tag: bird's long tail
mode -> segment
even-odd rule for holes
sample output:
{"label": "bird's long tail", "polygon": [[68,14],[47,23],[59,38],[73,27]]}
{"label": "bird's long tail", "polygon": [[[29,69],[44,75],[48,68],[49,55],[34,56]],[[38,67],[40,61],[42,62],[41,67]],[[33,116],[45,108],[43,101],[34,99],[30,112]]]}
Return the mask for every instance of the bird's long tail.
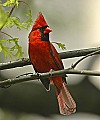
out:
{"label": "bird's long tail", "polygon": [[63,82],[61,87],[59,88],[61,89],[57,88],[57,85],[56,88],[56,92],[59,106],[60,112],[61,114],[65,115],[69,115],[75,112],[76,110],[76,104],[68,90],[65,82]]}

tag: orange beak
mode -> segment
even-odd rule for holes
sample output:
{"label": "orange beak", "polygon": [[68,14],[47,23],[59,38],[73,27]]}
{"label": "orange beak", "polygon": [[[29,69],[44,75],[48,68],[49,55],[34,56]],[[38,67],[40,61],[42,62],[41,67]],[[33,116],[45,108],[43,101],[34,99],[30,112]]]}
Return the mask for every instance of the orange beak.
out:
{"label": "orange beak", "polygon": [[52,32],[52,29],[49,27],[48,27],[44,30],[44,34],[46,34]]}

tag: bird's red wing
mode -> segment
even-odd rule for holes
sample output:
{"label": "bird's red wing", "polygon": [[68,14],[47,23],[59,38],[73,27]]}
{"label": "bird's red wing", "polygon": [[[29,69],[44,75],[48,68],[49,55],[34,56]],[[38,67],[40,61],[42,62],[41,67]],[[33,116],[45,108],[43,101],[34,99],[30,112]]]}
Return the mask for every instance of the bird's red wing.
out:
{"label": "bird's red wing", "polygon": [[50,45],[51,49],[50,47],[50,53],[53,59],[53,60],[55,63],[57,67],[56,69],[59,70],[64,69],[64,67],[58,52],[57,52],[55,48],[51,43]]}

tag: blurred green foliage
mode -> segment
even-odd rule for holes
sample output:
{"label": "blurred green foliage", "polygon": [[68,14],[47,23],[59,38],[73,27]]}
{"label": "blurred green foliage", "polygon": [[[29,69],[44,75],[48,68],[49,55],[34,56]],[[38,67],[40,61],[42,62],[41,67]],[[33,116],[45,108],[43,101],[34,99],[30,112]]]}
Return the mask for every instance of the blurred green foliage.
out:
{"label": "blurred green foliage", "polygon": [[[22,51],[22,47],[20,46],[18,42],[19,38],[14,38],[10,35],[8,33],[2,32],[2,29],[6,28],[10,28],[11,29],[13,27],[15,27],[20,30],[23,29],[28,29],[30,26],[32,22],[32,18],[31,11],[27,3],[26,3],[22,1],[19,3],[23,3],[22,2],[26,4],[29,9],[28,10],[26,14],[25,12],[26,20],[21,21],[19,17],[15,16],[12,16],[12,14],[13,10],[17,7],[18,9],[19,1],[17,0],[5,0],[7,1],[3,3],[3,1],[0,1],[1,5],[0,3],[0,32],[11,38],[12,39],[7,38],[9,39],[0,38],[0,52],[4,52],[4,56],[7,57],[7,56],[20,58],[21,57],[23,56],[24,52]],[[12,9],[8,11],[7,11],[10,7]],[[10,48],[9,44],[12,44]]]}
{"label": "blurred green foliage", "polygon": [[2,5],[5,6],[9,6],[7,7],[14,5],[18,6],[19,3],[18,0],[6,0],[6,2]]}
{"label": "blurred green foliage", "polygon": [[[14,39],[3,40],[5,39],[0,40],[0,53],[3,49],[4,53],[5,56],[9,55],[10,57],[14,56],[15,57],[21,57],[23,55],[22,48],[18,43],[18,38],[12,38]],[[10,43],[8,44],[14,43],[13,47],[9,47],[4,45],[3,43]],[[16,51],[15,53],[13,52]]]}
{"label": "blurred green foliage", "polygon": [[10,27],[11,28],[15,26],[18,27],[16,28],[20,30],[23,29],[28,29],[30,26],[32,22],[31,10],[28,10],[26,14],[26,16],[29,18],[25,21],[22,21],[22,22],[19,20],[21,19],[15,16],[9,17],[5,25],[5,27]]}

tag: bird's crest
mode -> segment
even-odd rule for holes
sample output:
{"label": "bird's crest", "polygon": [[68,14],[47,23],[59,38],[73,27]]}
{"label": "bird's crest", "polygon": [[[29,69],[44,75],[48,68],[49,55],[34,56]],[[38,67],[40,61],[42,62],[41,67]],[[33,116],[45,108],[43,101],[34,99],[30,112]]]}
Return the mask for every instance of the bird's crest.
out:
{"label": "bird's crest", "polygon": [[44,17],[40,11],[34,23],[32,30],[33,31],[44,26],[47,26],[47,24],[44,18]]}

